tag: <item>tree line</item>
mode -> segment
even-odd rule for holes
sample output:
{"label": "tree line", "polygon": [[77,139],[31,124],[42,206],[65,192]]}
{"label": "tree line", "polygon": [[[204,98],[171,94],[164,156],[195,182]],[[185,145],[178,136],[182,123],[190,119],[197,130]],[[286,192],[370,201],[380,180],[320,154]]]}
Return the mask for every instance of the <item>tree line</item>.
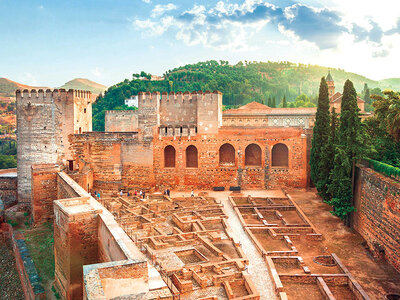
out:
{"label": "tree line", "polygon": [[[348,216],[354,209],[352,204],[353,194],[353,184],[355,168],[355,164],[363,159],[370,158],[378,160],[396,167],[400,167],[400,94],[392,91],[385,91],[379,95],[374,95],[369,99],[375,111],[374,116],[361,122],[357,100],[357,94],[352,82],[348,79],[344,85],[340,117],[334,109],[330,112],[328,88],[324,76],[320,83],[318,102],[315,124],[313,130],[313,136],[310,163],[311,178],[323,200],[333,207],[332,213],[344,220],[349,220]],[[368,86],[362,91],[369,96]]]}

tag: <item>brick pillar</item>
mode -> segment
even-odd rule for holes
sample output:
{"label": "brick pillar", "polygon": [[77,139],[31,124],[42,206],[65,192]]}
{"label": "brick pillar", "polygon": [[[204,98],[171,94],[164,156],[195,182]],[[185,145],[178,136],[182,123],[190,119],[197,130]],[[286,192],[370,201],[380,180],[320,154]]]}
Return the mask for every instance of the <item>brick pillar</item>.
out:
{"label": "brick pillar", "polygon": [[42,164],[38,165],[32,165],[31,170],[31,185],[32,193],[31,191],[32,214],[33,220],[35,225],[43,223],[48,220],[53,219],[54,213],[53,205],[53,201],[57,199],[57,173],[61,170],[58,166],[54,164]]}
{"label": "brick pillar", "polygon": [[83,299],[83,265],[93,264],[99,262],[98,247],[98,211],[92,208],[89,204],[89,198],[74,198],[63,200],[55,201],[54,210],[55,217],[54,224],[54,241],[55,263],[55,282],[56,288],[62,299]]}

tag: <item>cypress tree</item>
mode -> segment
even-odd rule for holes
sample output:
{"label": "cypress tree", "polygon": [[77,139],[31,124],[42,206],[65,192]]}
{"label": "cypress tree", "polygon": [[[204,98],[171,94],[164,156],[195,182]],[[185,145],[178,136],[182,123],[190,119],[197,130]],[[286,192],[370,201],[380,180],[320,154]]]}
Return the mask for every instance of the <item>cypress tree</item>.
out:
{"label": "cypress tree", "polygon": [[365,157],[367,151],[369,150],[365,131],[362,125],[359,116],[359,109],[357,105],[357,94],[351,81],[347,80],[344,86],[341,107],[340,125],[335,146],[335,155],[333,172],[331,173],[329,191],[332,195],[332,200],[328,202],[334,207],[333,214],[344,220],[348,218],[348,214],[354,210],[352,203],[352,178],[354,171],[354,167],[357,160]]}
{"label": "cypress tree", "polygon": [[316,115],[316,118],[313,130],[312,148],[311,149],[310,164],[311,178],[317,188],[319,193],[321,193],[321,185],[320,181],[325,180],[322,176],[322,174],[326,174],[327,170],[322,171],[321,167],[325,164],[321,162],[323,148],[328,144],[330,124],[329,113],[329,97],[328,86],[324,77],[321,78],[319,91],[318,104]]}
{"label": "cypress tree", "polygon": [[272,107],[275,108],[276,106],[276,99],[277,98],[273,97],[272,102]]}
{"label": "cypress tree", "polygon": [[285,108],[287,107],[287,103],[286,98],[284,95],[282,102],[282,107]]}
{"label": "cypress tree", "polygon": [[272,107],[272,103],[271,98],[270,96],[268,99],[268,106],[271,107]]}
{"label": "cypress tree", "polygon": [[338,115],[335,111],[334,107],[331,114],[330,123],[330,131],[329,135],[328,142],[322,149],[321,158],[319,163],[320,175],[320,179],[317,183],[317,188],[321,196],[326,202],[332,199],[331,194],[328,189],[330,184],[331,184],[330,175],[334,167],[335,151],[335,141],[337,133],[337,129],[339,124]]}
{"label": "cypress tree", "polygon": [[370,92],[368,86],[367,89],[366,88],[364,96],[364,100],[367,104],[371,104]]}

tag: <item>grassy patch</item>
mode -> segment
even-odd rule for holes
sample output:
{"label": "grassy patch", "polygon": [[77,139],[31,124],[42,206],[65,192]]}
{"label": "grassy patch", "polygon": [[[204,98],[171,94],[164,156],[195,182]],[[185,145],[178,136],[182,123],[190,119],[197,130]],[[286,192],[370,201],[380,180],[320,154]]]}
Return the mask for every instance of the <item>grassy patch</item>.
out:
{"label": "grassy patch", "polygon": [[27,229],[24,233],[25,238],[28,249],[43,283],[46,284],[54,280],[54,271],[55,267],[54,260],[54,246],[53,227],[53,223],[46,223],[38,227],[28,230]]}

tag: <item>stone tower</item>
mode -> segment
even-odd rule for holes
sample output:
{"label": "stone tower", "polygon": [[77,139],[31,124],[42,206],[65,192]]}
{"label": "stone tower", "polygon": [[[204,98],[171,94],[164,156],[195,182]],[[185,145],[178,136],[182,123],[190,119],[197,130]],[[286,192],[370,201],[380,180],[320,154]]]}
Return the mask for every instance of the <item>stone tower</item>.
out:
{"label": "stone tower", "polygon": [[63,168],[67,167],[71,169],[75,169],[69,147],[70,145],[68,137],[71,134],[78,134],[83,132],[92,130],[92,97],[90,92],[84,91],[58,89],[52,90],[34,90],[16,90],[16,97],[17,127],[17,161],[18,183],[18,203],[30,206],[31,198],[31,167],[35,164],[56,164]]}
{"label": "stone tower", "polygon": [[138,126],[140,134],[142,135],[144,139],[152,139],[153,135],[153,130],[157,129],[160,123],[159,107],[160,105],[160,92],[154,92],[152,93],[148,92],[144,93],[139,91],[138,98]]}
{"label": "stone tower", "polygon": [[219,129],[222,125],[222,93],[218,91],[211,92],[207,91],[197,97],[201,96],[201,99],[197,98],[197,129],[199,134],[217,134]]}
{"label": "stone tower", "polygon": [[326,81],[328,86],[329,96],[330,97],[332,97],[335,93],[335,88],[334,81],[330,73],[330,71],[328,71],[328,75],[326,77]]}

